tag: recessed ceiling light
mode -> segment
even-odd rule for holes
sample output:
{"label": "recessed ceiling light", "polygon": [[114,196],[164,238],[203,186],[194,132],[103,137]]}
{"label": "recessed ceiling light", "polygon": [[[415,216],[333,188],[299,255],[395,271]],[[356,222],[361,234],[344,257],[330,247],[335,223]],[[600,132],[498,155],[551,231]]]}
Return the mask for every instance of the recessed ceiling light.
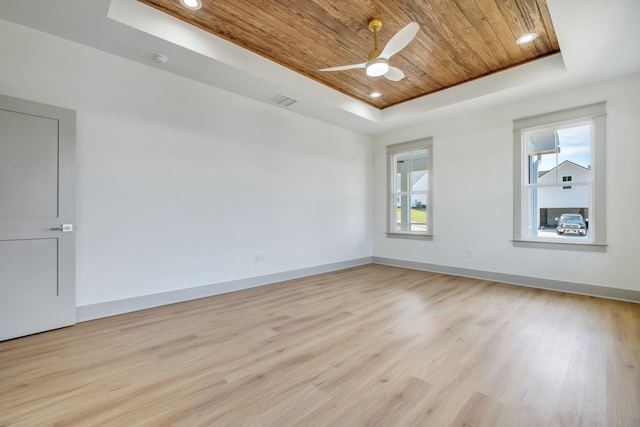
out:
{"label": "recessed ceiling light", "polygon": [[382,96],[383,95],[379,92],[376,91],[372,92],[370,94],[371,99],[372,98],[378,98]]}
{"label": "recessed ceiling light", "polygon": [[180,0],[180,3],[185,7],[192,10],[197,10],[201,8],[202,4],[201,0]]}
{"label": "recessed ceiling light", "polygon": [[516,43],[519,44],[525,44],[530,42],[537,38],[537,34],[535,33],[529,33],[525,34],[516,39]]}

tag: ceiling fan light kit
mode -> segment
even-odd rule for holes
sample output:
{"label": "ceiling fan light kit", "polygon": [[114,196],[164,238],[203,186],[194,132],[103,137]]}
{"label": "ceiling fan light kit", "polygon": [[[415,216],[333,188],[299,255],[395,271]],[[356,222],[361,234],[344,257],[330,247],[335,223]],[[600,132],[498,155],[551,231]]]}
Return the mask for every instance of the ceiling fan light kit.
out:
{"label": "ceiling fan light kit", "polygon": [[388,61],[384,58],[378,58],[372,60],[367,63],[366,68],[366,74],[371,77],[377,77],[385,75],[389,70],[389,66]]}
{"label": "ceiling fan light kit", "polygon": [[339,71],[362,68],[369,77],[378,77],[383,76],[391,81],[397,81],[402,80],[405,76],[404,72],[397,68],[389,65],[389,59],[409,44],[416,35],[420,27],[417,23],[411,22],[395,34],[389,41],[383,50],[379,50],[377,34],[382,27],[382,18],[377,17],[370,19],[368,27],[374,36],[374,49],[369,53],[367,62],[363,63],[320,69],[319,71],[324,72]]}

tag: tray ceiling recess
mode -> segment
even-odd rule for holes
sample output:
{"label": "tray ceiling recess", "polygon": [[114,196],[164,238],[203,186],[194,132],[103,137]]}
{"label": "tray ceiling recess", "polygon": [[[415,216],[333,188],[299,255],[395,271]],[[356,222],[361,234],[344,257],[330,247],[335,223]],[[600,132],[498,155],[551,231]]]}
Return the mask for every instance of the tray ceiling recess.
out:
{"label": "tray ceiling recess", "polygon": [[[262,0],[236,0],[230,1],[202,0],[200,9],[186,8],[180,0],[138,0],[143,3],[240,46],[325,85],[380,109],[385,108],[560,52],[559,45],[545,0],[462,0],[382,1],[360,0],[341,1],[329,0],[295,0],[266,2]],[[335,72],[321,72],[327,67],[367,62],[373,38],[368,24],[372,18],[382,18],[384,24],[377,34],[379,45],[383,48],[395,34],[413,21],[420,26],[412,41],[391,59],[393,65],[404,72],[405,77],[397,82],[383,77],[369,77],[362,68]],[[527,34],[534,34],[536,38],[526,43],[517,43],[517,38]]]}

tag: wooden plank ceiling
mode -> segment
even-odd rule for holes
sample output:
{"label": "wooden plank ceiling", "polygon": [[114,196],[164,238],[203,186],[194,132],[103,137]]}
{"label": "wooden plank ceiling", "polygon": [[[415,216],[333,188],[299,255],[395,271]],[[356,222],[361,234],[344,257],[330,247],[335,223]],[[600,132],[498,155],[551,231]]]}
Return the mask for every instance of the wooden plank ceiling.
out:
{"label": "wooden plank ceiling", "polygon": [[[559,46],[545,0],[307,0],[202,0],[203,8],[194,11],[184,8],[178,0],[138,0],[234,43],[339,91],[381,109],[432,93],[558,52]],[[322,68],[366,62],[368,54],[373,48],[373,35],[367,27],[369,19],[375,16],[383,18],[383,26],[378,35],[381,49],[393,35],[410,22],[416,21],[421,27],[414,40],[399,53],[391,57],[390,64],[403,70],[407,77],[396,83],[381,77],[368,77],[363,69],[334,72],[319,72]],[[517,37],[530,31],[538,34],[532,43],[521,45],[514,43]],[[369,97],[374,90],[383,94],[378,98]]]}

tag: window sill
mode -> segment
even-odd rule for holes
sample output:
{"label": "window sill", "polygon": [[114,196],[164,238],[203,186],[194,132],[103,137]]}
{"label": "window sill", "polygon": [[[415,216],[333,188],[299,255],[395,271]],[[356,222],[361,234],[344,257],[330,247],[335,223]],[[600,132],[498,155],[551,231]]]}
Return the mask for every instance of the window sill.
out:
{"label": "window sill", "polygon": [[386,232],[386,236],[389,238],[396,238],[414,240],[422,240],[433,241],[433,235],[431,234],[404,233],[394,232]]}
{"label": "window sill", "polygon": [[512,241],[514,247],[536,248],[548,249],[571,250],[593,252],[606,252],[607,244],[597,243],[567,242],[559,242],[547,240],[525,240],[513,239]]}

